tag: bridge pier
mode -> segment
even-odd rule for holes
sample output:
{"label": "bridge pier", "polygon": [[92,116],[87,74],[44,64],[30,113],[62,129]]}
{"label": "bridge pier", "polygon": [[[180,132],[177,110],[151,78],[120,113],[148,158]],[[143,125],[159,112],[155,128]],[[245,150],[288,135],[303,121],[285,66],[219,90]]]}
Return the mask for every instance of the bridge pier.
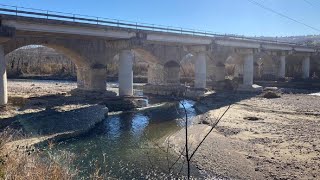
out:
{"label": "bridge pier", "polygon": [[303,60],[302,65],[302,78],[306,79],[309,78],[310,70],[310,56],[306,56]]}
{"label": "bridge pier", "polygon": [[285,55],[281,55],[280,58],[279,72],[278,75],[279,78],[285,78],[285,74],[286,68],[285,70],[286,66],[286,56]]}
{"label": "bridge pier", "polygon": [[2,45],[0,45],[0,106],[6,105],[8,101],[7,88],[7,82],[6,65],[5,58],[4,49]]}
{"label": "bridge pier", "polygon": [[254,92],[262,91],[262,87],[257,85],[255,85],[253,84],[254,68],[254,51],[250,51],[247,51],[247,53],[243,53],[244,58],[243,69],[243,84],[240,84],[238,88],[239,91],[243,91]]}
{"label": "bridge pier", "polygon": [[225,65],[223,64],[220,65],[220,64],[216,66],[215,69],[214,76],[215,74],[215,79],[213,79],[217,82],[226,80],[225,79]]}
{"label": "bridge pier", "polygon": [[206,53],[204,52],[198,52],[196,53],[195,62],[195,88],[206,88]]}
{"label": "bridge pier", "polygon": [[122,96],[132,96],[133,94],[133,53],[129,50],[122,50],[119,57],[119,72],[118,76],[119,86],[119,95]]}
{"label": "bridge pier", "polygon": [[83,67],[78,67],[77,70],[77,89],[81,90],[90,91],[102,91],[100,92],[106,91],[106,69],[104,66],[100,65],[99,66]]}
{"label": "bridge pier", "polygon": [[164,72],[165,78],[164,76],[165,81],[165,85],[180,85],[180,66],[177,62],[173,61],[168,61],[170,62],[165,63],[164,68]]}
{"label": "bridge pier", "polygon": [[253,84],[253,77],[254,69],[253,58],[253,54],[250,53],[250,54],[245,55],[244,59],[243,74],[243,84],[246,86],[252,86]]}

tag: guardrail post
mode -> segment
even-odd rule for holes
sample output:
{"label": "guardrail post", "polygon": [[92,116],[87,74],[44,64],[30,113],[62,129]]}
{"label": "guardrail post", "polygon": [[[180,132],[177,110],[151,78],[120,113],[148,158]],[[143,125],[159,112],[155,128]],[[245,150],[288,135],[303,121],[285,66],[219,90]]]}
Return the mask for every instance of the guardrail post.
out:
{"label": "guardrail post", "polygon": [[97,17],[97,26],[99,23],[99,17]]}
{"label": "guardrail post", "polygon": [[49,11],[47,11],[47,21],[49,16]]}
{"label": "guardrail post", "polygon": [[75,14],[73,14],[73,22],[75,22]]}
{"label": "guardrail post", "polygon": [[136,21],[136,31],[138,28],[138,23]]}
{"label": "guardrail post", "polygon": [[182,27],[181,29],[181,35],[182,33]]}
{"label": "guardrail post", "polygon": [[18,7],[16,5],[16,16],[18,16]]}
{"label": "guardrail post", "polygon": [[117,20],[117,27],[119,27],[119,20]]}

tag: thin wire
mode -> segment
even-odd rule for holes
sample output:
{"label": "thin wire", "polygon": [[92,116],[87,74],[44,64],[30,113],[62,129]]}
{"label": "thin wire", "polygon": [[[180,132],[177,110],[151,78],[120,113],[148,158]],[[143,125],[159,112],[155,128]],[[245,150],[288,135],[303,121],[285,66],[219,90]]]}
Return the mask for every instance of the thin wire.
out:
{"label": "thin wire", "polygon": [[252,0],[246,0],[253,4],[268,11],[278,15],[282,17],[290,20],[305,26],[314,30],[320,32],[320,29],[317,28],[302,22],[288,16],[282,13],[276,11],[268,7],[267,7],[260,3],[256,1]]}
{"label": "thin wire", "polygon": [[302,0],[313,8],[317,9],[317,11],[319,7],[320,9],[320,6],[318,4],[312,3],[308,0]]}

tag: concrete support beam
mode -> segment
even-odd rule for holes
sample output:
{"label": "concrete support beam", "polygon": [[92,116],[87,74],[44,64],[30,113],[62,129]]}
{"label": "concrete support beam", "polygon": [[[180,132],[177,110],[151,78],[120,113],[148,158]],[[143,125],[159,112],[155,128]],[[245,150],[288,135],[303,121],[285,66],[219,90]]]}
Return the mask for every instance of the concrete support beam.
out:
{"label": "concrete support beam", "polygon": [[204,52],[199,52],[196,54],[195,61],[195,88],[206,88],[206,53]]}
{"label": "concrete support beam", "polygon": [[133,94],[133,57],[134,59],[133,53],[129,50],[122,50],[119,57],[119,71],[118,75],[119,85],[119,95],[122,96],[132,96]]}
{"label": "concrete support beam", "polygon": [[302,65],[302,75],[304,79],[305,79],[309,78],[310,70],[310,56],[306,56],[303,60]]}
{"label": "concrete support beam", "polygon": [[279,72],[278,77],[281,78],[285,78],[285,74],[286,70],[285,67],[286,69],[286,56],[285,55],[281,55],[280,57]]}
{"label": "concrete support beam", "polygon": [[8,101],[7,90],[7,81],[6,66],[4,50],[2,45],[0,45],[0,106],[6,105]]}
{"label": "concrete support beam", "polygon": [[253,83],[254,64],[253,63],[253,54],[248,54],[244,56],[244,65],[243,74],[244,72],[243,77],[243,84],[246,85],[251,86]]}

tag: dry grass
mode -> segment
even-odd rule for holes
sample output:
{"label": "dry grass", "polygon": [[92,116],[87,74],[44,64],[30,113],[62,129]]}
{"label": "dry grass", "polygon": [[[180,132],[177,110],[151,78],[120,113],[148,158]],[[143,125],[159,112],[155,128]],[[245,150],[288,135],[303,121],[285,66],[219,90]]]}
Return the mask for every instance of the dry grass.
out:
{"label": "dry grass", "polygon": [[185,64],[181,64],[181,66],[180,70],[181,76],[186,77],[194,77],[195,73],[194,65],[191,63],[183,63]]}
{"label": "dry grass", "polygon": [[58,157],[49,152],[51,151],[41,151],[33,147],[24,146],[22,147],[16,146],[16,149],[10,149],[12,150],[5,149],[5,143],[11,142],[20,137],[21,139],[21,133],[18,131],[10,130],[6,130],[0,133],[0,179],[5,179],[26,180],[24,179],[39,180],[47,179],[54,180],[64,180],[75,179],[78,173],[76,169],[70,168],[73,161],[73,156],[66,152],[61,153]]}

